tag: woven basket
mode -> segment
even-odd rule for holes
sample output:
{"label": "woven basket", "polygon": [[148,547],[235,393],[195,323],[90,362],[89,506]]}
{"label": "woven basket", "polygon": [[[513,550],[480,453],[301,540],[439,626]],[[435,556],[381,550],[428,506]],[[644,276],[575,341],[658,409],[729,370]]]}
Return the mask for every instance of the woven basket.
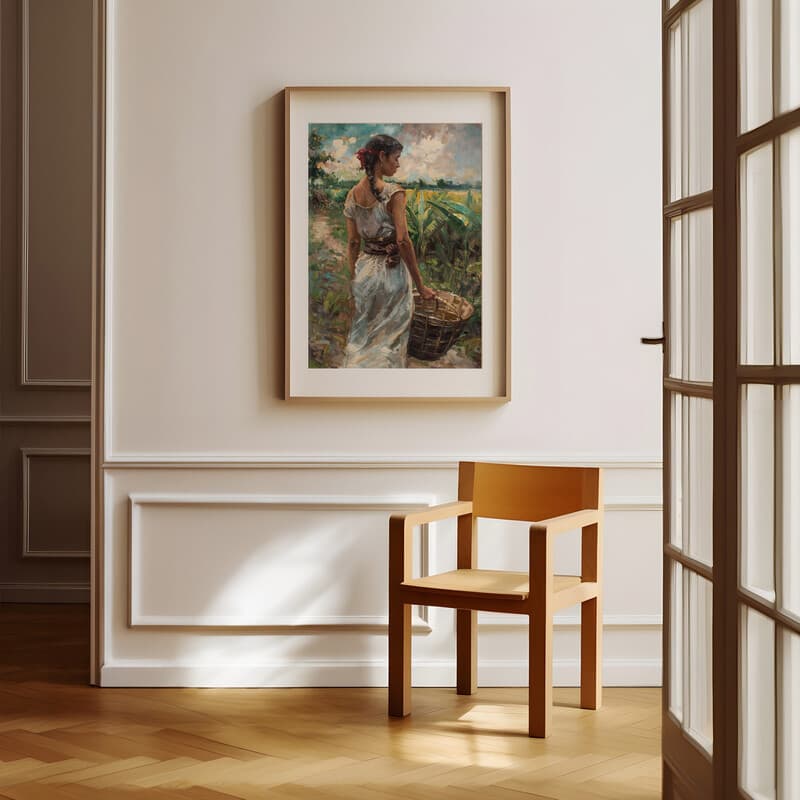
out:
{"label": "woven basket", "polygon": [[423,300],[419,294],[414,291],[414,302],[415,306],[411,325],[409,343],[409,354],[417,359],[426,360],[436,360],[445,355],[461,333],[474,311],[473,305],[460,296],[444,291],[438,291],[433,299]]}

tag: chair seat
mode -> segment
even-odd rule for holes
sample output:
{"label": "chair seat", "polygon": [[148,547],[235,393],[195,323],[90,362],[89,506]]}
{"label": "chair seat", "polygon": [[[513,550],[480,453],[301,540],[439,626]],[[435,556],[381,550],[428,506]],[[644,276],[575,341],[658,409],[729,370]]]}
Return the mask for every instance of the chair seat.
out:
{"label": "chair seat", "polygon": [[[436,593],[451,593],[455,592],[478,597],[491,597],[495,599],[522,600],[527,599],[530,593],[528,573],[474,569],[459,569],[421,578],[408,579],[402,582],[401,586]],[[582,582],[580,576],[564,575],[553,575],[553,589],[555,593],[574,588]]]}

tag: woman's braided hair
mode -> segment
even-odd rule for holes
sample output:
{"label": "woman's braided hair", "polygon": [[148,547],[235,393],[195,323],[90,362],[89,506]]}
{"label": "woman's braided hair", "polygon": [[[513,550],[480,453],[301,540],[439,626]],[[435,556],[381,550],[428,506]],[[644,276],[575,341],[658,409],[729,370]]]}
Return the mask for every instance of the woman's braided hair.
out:
{"label": "woman's braided hair", "polygon": [[376,188],[374,171],[375,165],[378,161],[380,152],[384,152],[387,156],[402,151],[403,145],[394,137],[384,134],[378,134],[369,139],[363,148],[357,151],[356,155],[366,173],[373,195],[380,201],[380,194]]}

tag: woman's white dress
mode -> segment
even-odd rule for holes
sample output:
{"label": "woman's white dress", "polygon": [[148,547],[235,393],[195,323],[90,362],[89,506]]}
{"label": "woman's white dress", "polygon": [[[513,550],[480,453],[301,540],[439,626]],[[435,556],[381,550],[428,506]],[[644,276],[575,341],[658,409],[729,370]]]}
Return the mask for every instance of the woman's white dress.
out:
{"label": "woman's white dress", "polygon": [[363,249],[379,249],[388,242],[396,242],[396,230],[388,205],[392,196],[403,189],[399,185],[386,183],[376,203],[368,207],[357,204],[351,190],[345,199],[344,213],[347,218],[354,220],[362,242],[362,251],[357,259],[352,287],[355,308],[342,366],[346,368],[403,368],[407,366],[407,353],[410,325],[413,312],[412,278],[404,262],[395,255],[393,266],[390,255],[364,252]]}

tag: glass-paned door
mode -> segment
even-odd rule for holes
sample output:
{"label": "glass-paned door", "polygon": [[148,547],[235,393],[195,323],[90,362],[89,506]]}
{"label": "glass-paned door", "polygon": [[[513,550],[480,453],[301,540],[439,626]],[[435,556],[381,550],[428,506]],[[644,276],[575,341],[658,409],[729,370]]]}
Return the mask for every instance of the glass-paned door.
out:
{"label": "glass-paned door", "polygon": [[715,588],[713,541],[714,341],[714,244],[715,212],[713,197],[713,0],[665,3],[663,37],[664,155],[664,288],[665,324],[664,395],[665,502],[664,561],[664,793],[666,797],[692,797],[695,790],[712,797],[714,750],[713,611]]}
{"label": "glass-paned door", "polygon": [[664,530],[664,798],[690,800],[798,800],[800,796],[800,0],[663,0],[665,361],[664,374],[665,525]]}
{"label": "glass-paned door", "polygon": [[766,800],[793,800],[800,797],[800,679],[797,665],[800,652],[800,370],[800,0],[738,0],[738,128],[735,140],[736,174],[738,181],[738,348],[735,385],[739,433],[739,527],[735,596],[740,681],[734,698],[738,706],[738,767],[729,787],[732,796]]}

